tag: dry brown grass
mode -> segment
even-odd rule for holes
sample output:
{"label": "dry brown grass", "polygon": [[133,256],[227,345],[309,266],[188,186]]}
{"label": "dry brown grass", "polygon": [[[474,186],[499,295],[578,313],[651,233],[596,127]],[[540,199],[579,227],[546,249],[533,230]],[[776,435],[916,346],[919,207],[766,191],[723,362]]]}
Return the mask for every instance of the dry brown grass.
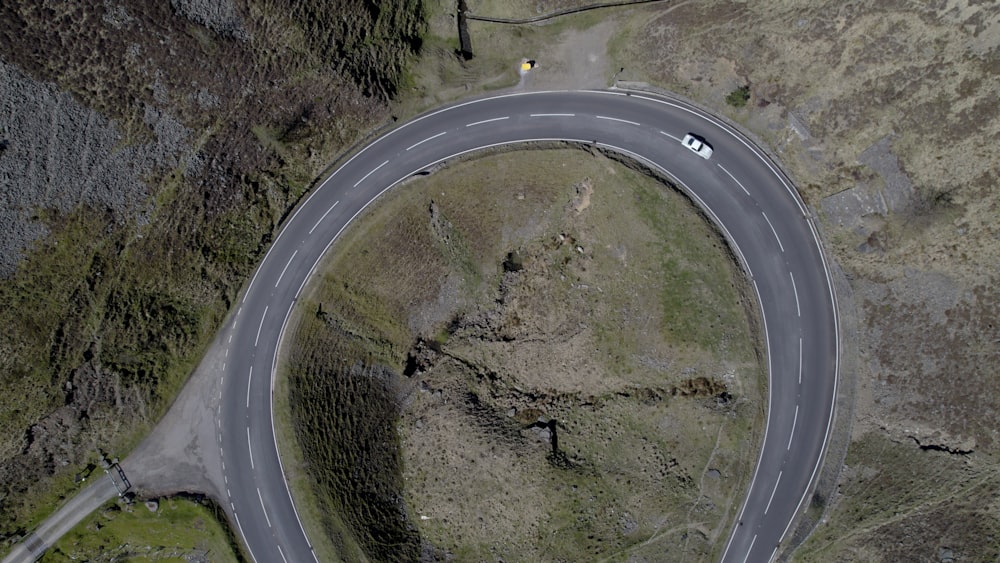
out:
{"label": "dry brown grass", "polygon": [[[389,464],[406,482],[397,490],[407,502],[409,521],[439,554],[451,553],[461,558],[582,558],[655,553],[670,545],[695,558],[711,553],[727,530],[755,457],[754,438],[760,431],[761,372],[743,303],[733,281],[738,272],[718,237],[683,197],[604,157],[566,150],[517,152],[456,164],[389,194],[343,235],[304,301],[295,347],[289,368],[292,397],[296,386],[313,387],[317,376],[348,395],[352,361],[396,373],[378,380],[379,393],[395,393],[397,405],[370,418],[391,416],[402,440],[401,465]],[[314,457],[316,396],[290,404],[311,476],[331,509],[346,506],[352,490],[366,490],[359,481],[332,488],[326,475],[337,475],[338,457],[355,458],[356,444],[336,424],[325,431],[327,454]],[[386,521],[370,514],[350,516],[347,523],[368,551]],[[540,415],[557,420],[558,450],[537,437],[530,427]],[[501,266],[512,250],[524,258],[524,269],[514,278]],[[337,420],[361,417],[376,405],[358,402],[354,411],[340,413]],[[414,354],[431,359],[433,367],[413,368]],[[706,302],[705,308],[677,307],[697,298]]]}
{"label": "dry brown grass", "polygon": [[[999,85],[1000,11],[995,5],[951,1],[934,4],[808,2],[789,0],[760,4],[696,2],[639,9],[613,47],[617,58],[630,61],[623,79],[647,81],[686,94],[744,124],[776,152],[823,223],[827,248],[845,270],[852,291],[840,296],[847,335],[858,333],[847,381],[859,377],[854,434],[847,465],[877,474],[876,481],[848,472],[817,539],[803,548],[816,559],[910,560],[953,554],[956,559],[991,560],[995,557],[995,542],[954,532],[965,527],[995,539],[1000,522],[996,512],[976,507],[977,478],[997,468],[995,419],[1000,392],[996,376],[1000,328],[994,320],[1000,296],[996,288],[1000,253],[996,233],[998,138],[1000,134],[1000,108],[995,101]],[[865,214],[837,213],[826,198],[841,193],[888,200],[888,209]],[[937,475],[897,489],[878,479],[902,479],[916,465],[923,465]],[[724,98],[741,85],[749,85],[751,97],[745,109],[728,106]],[[917,442],[944,450],[973,452],[956,458],[919,447]],[[872,444],[882,444],[892,456],[878,455]],[[909,509],[895,511],[902,494]],[[873,483],[863,494],[854,483]]]}

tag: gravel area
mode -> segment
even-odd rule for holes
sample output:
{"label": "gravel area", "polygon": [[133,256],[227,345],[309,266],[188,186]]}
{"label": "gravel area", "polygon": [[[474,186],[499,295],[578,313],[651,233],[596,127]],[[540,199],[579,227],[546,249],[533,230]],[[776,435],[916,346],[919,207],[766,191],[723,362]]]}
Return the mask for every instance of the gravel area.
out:
{"label": "gravel area", "polygon": [[171,5],[176,13],[194,22],[202,25],[224,36],[244,41],[250,37],[234,4],[231,0],[206,1],[202,0],[171,0]]}
{"label": "gravel area", "polygon": [[117,223],[145,218],[149,190],[142,178],[158,169],[169,169],[179,165],[187,149],[188,130],[171,116],[149,105],[144,106],[143,122],[151,129],[153,141],[140,144],[127,144],[117,123],[86,107],[51,84],[34,81],[12,66],[0,62],[0,217],[0,231],[8,234],[0,242],[0,277],[9,277],[23,258],[23,252],[48,231],[40,215],[47,210],[67,213],[82,205],[98,213],[107,213]]}
{"label": "gravel area", "polygon": [[899,160],[891,150],[892,136],[885,136],[862,152],[858,157],[858,162],[867,166],[878,175],[878,179],[864,179],[855,186],[825,198],[821,202],[821,208],[825,217],[837,226],[853,230],[866,236],[872,231],[865,228],[865,217],[875,215],[884,217],[892,213],[901,213],[909,210],[913,202],[914,190],[912,182],[900,167]]}

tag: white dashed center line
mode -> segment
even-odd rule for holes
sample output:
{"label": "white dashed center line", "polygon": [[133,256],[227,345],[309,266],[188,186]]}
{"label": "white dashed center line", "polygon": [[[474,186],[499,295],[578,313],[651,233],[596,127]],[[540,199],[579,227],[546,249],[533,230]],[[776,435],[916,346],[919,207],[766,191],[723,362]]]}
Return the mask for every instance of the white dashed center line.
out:
{"label": "white dashed center line", "polygon": [[795,429],[797,421],[797,416],[799,408],[797,404],[796,406],[795,413],[793,419],[793,424],[786,451],[790,450],[790,448],[794,434]]}
{"label": "white dashed center line", "polygon": [[505,120],[509,119],[509,115],[504,117],[501,117],[484,120],[471,123],[465,125],[465,127],[470,127],[483,124],[499,121]]}
{"label": "white dashed center line", "polygon": [[774,489],[765,508],[764,514],[766,515],[770,507],[778,487],[782,474],[780,470],[778,476],[776,480]]}
{"label": "white dashed center line", "polygon": [[716,165],[724,172],[743,190],[746,195],[750,196],[749,192],[729,171],[720,164]]}
{"label": "white dashed center line", "polygon": [[743,563],[746,563],[748,560],[753,547],[756,541],[757,537],[756,533],[752,539],[751,543],[746,556],[743,561]]}
{"label": "white dashed center line", "polygon": [[801,312],[799,299],[793,273],[791,271],[789,272],[793,289],[796,304],[797,312],[798,316],[801,317]]}
{"label": "white dashed center line", "polygon": [[595,117],[598,119],[606,120],[629,124],[637,126],[641,125],[637,122],[631,121],[623,119],[605,116],[597,115]]}
{"label": "white dashed center line", "polygon": [[359,180],[353,187],[356,187],[365,180],[379,169],[384,166],[390,161],[386,160],[381,164],[376,167]]}
{"label": "white dashed center line", "polygon": [[263,326],[267,311],[269,306],[265,306],[265,309],[263,314],[261,320],[255,339],[254,347],[258,346],[259,337],[261,333],[262,327]]}
{"label": "white dashed center line", "polygon": [[782,252],[784,252],[783,246],[772,224],[766,214],[762,210],[762,214],[770,228],[774,236],[777,241]]}
{"label": "white dashed center line", "polygon": [[405,150],[408,151],[424,143],[439,137],[446,134],[446,132],[441,132],[416,143]]}
{"label": "white dashed center line", "polygon": [[661,134],[670,138],[677,142],[681,142],[681,139],[663,131],[660,131]]}
{"label": "white dashed center line", "polygon": [[297,249],[289,259],[284,268],[283,268],[275,285],[276,289],[279,285],[281,280],[287,269],[297,253]]}
{"label": "white dashed center line", "polygon": [[319,225],[335,207],[339,204],[339,199],[331,206],[313,226],[308,233],[310,236],[313,232]]}
{"label": "white dashed center line", "polygon": [[246,431],[247,429],[248,448],[251,466],[252,471],[254,468],[254,462],[253,458],[252,445],[250,439],[250,429],[248,425]]}
{"label": "white dashed center line", "polygon": [[267,523],[269,528],[272,527],[271,523],[268,516],[262,497],[259,487],[257,487],[257,492],[260,503]]}
{"label": "white dashed center line", "polygon": [[252,382],[252,372],[253,370],[251,365],[249,372],[247,388],[246,402],[246,406],[249,410],[250,395],[250,391],[251,387],[250,383]]}
{"label": "white dashed center line", "polygon": [[802,363],[803,359],[802,352],[802,339],[800,336],[799,341],[799,359],[798,382],[801,386],[802,378]]}

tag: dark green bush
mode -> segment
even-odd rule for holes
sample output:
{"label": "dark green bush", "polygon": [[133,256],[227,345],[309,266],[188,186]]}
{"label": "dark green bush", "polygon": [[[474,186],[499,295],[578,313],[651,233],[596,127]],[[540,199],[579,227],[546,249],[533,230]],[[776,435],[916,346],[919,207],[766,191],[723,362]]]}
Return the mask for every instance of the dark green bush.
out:
{"label": "dark green bush", "polygon": [[751,96],[749,85],[743,85],[730,92],[726,97],[726,102],[730,105],[737,108],[745,107]]}

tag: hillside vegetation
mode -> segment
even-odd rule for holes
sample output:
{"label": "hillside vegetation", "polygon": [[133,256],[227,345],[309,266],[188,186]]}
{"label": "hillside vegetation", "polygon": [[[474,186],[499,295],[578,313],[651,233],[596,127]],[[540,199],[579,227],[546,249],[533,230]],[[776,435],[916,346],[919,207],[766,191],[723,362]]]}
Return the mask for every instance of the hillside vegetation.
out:
{"label": "hillside vegetation", "polygon": [[[281,2],[264,0],[85,2],[0,2],[0,289],[0,323],[9,328],[0,337],[0,537],[13,538],[74,488],[73,478],[101,449],[112,455],[125,451],[161,413],[222,318],[288,208],[339,151],[389,118],[385,97],[397,93],[414,108],[518,83],[510,61],[524,56],[540,62],[521,87],[601,87],[614,75],[621,85],[645,82],[677,91],[741,123],[778,154],[821,223],[827,250],[846,276],[842,288],[844,402],[838,404],[838,439],[851,448],[832,448],[806,523],[789,542],[795,545],[823,521],[797,556],[805,560],[996,560],[1000,551],[996,435],[999,285],[997,140],[1000,136],[1000,9],[995,3],[954,0],[920,4],[776,0],[768,3],[674,2],[591,12],[533,27],[470,22],[476,59],[456,61],[452,2]],[[524,18],[589,1],[584,0],[469,0],[476,14]],[[380,350],[371,361],[401,360],[362,331],[360,338]],[[390,426],[385,418],[368,420],[366,431],[378,433]],[[305,400],[328,400],[333,390],[317,386]],[[410,550],[413,531],[403,523],[394,529]],[[412,75],[408,63],[418,45],[426,55]],[[366,319],[381,313],[360,300]],[[329,328],[318,316],[311,328]]]}
{"label": "hillside vegetation", "polygon": [[[612,45],[613,56],[625,62],[624,80],[643,80],[680,92],[721,110],[760,136],[788,168],[820,222],[828,251],[847,276],[837,295],[841,304],[843,389],[849,394],[837,407],[847,453],[830,456],[831,474],[822,480],[808,524],[823,520],[799,554],[805,560],[947,560],[994,561],[1000,554],[1000,514],[993,499],[1000,464],[996,419],[1000,404],[1000,322],[1000,230],[997,226],[1000,119],[1000,4],[952,0],[933,3],[854,3],[783,0],[764,3],[705,2],[637,9]],[[747,103],[739,108],[726,101],[735,91]],[[808,525],[790,543],[802,541]]]}
{"label": "hillside vegetation", "polygon": [[518,151],[461,162],[386,195],[346,231],[304,294],[289,333],[287,406],[303,460],[290,470],[309,474],[293,493],[320,499],[315,530],[334,539],[340,552],[356,543],[372,560],[415,560],[418,556],[465,560],[587,560],[597,557],[710,558],[729,528],[756,459],[755,445],[763,429],[764,374],[754,301],[721,238],[685,198],[657,181],[600,154],[565,149]]}
{"label": "hillside vegetation", "polygon": [[0,340],[0,539],[18,537],[74,488],[73,476],[103,453],[121,456],[160,417],[213,335],[285,213],[340,151],[388,118],[387,98],[396,93],[422,40],[422,2],[209,2],[61,2],[45,0],[38,2],[6,2],[0,5],[0,215],[5,235],[0,286],[0,324],[7,327]]}

